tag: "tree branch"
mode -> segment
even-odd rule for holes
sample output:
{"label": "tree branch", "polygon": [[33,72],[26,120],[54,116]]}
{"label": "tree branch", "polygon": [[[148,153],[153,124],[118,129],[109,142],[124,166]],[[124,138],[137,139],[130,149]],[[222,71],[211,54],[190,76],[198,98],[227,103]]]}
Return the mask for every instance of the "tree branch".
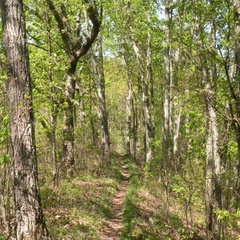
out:
{"label": "tree branch", "polygon": [[[87,35],[85,44],[82,45],[80,49],[77,50],[76,54],[78,58],[79,58],[87,53],[97,36],[100,30],[101,21],[102,20],[98,18],[98,12],[95,1],[94,2],[94,3],[89,5],[87,12],[88,16],[91,21],[93,25],[92,27],[90,36],[88,36]],[[89,3],[89,1],[84,1],[87,3]],[[102,11],[102,5],[101,7],[101,13]]]}
{"label": "tree branch", "polygon": [[72,39],[69,34],[71,34],[67,31],[69,31],[69,24],[66,17],[65,18],[66,11],[64,14],[64,9],[65,7],[61,5],[61,14],[58,12],[53,3],[52,0],[46,0],[47,3],[49,8],[52,12],[56,21],[57,21],[58,26],[62,39],[64,43],[65,49],[66,52],[69,57],[72,56],[72,47],[71,47],[73,42]]}

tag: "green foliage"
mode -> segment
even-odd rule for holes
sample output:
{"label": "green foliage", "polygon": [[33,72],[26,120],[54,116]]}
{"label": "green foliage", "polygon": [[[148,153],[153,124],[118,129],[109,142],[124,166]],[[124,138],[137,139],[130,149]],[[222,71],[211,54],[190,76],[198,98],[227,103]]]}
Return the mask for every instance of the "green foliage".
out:
{"label": "green foliage", "polygon": [[10,162],[10,154],[1,154],[0,157],[0,165],[2,169],[6,164]]}
{"label": "green foliage", "polygon": [[231,228],[235,227],[240,226],[240,210],[238,207],[236,211],[234,212],[236,213],[231,212],[228,210],[223,210],[217,209],[216,211],[217,216],[218,214],[218,219],[221,220],[224,225]]}
{"label": "green foliage", "polygon": [[[128,78],[126,68],[129,68],[133,89],[133,95],[131,127],[135,124],[133,114],[137,121],[137,162],[140,166],[142,159],[143,139],[141,94],[139,69],[130,39],[128,16],[132,25],[132,34],[136,38],[145,67],[147,63],[147,34],[152,33],[152,53],[151,60],[154,83],[154,110],[150,113],[155,122],[154,156],[152,160],[145,164],[143,170],[129,159],[125,159],[131,176],[124,207],[124,226],[122,239],[194,239],[205,216],[203,209],[204,203],[206,144],[206,126],[207,118],[206,109],[205,76],[213,89],[212,100],[216,113],[219,132],[219,144],[222,162],[221,176],[224,210],[217,210],[218,217],[227,227],[236,229],[239,224],[239,211],[233,212],[238,203],[232,202],[237,178],[235,169],[238,164],[238,145],[236,140],[237,116],[236,100],[231,94],[231,86],[237,94],[238,81],[235,77],[234,69],[235,53],[235,36],[234,32],[235,16],[232,1],[200,1],[169,1],[172,10],[172,18],[170,22],[170,39],[165,39],[166,23],[164,19],[164,5],[167,1],[145,1],[131,0],[128,15],[126,9],[126,1],[102,1],[96,3],[104,6],[104,13],[101,31],[103,41],[104,61],[104,70],[109,127],[111,134],[111,147],[113,151],[124,152],[126,91]],[[100,125],[98,121],[97,97],[88,56],[80,60],[76,74],[76,82],[78,90],[75,94],[74,106],[75,136],[75,155],[74,178],[66,180],[62,172],[64,165],[61,160],[63,136],[63,120],[64,110],[68,104],[65,100],[65,74],[71,59],[67,56],[59,29],[52,12],[48,8],[45,0],[33,1],[25,0],[25,10],[33,92],[34,108],[36,120],[36,140],[38,149],[39,169],[42,191],[43,206],[46,210],[49,227],[54,239],[98,239],[97,233],[102,221],[109,217],[111,199],[117,188],[117,183],[122,180],[120,167],[116,162],[115,155],[111,160],[111,168],[101,166],[100,145]],[[171,142],[176,135],[176,115],[180,113],[180,128],[178,133],[177,150],[172,158],[171,173],[168,177],[170,205],[168,220],[162,203],[166,203],[164,188],[159,181],[161,152],[163,135],[162,131],[163,121],[162,106],[164,89],[163,84],[165,71],[164,60],[166,46],[170,47],[170,58],[172,84],[170,100],[172,105],[171,126]],[[85,20],[86,1],[68,1],[52,0],[58,10],[64,3],[71,36],[74,42],[79,37],[86,38],[90,22]],[[4,90],[0,93],[0,167],[6,165],[10,160],[8,148],[9,142],[8,115]],[[57,170],[60,178],[60,188],[50,188],[53,164],[53,142],[49,136],[54,136],[56,141]],[[0,86],[3,90],[6,77],[4,55],[0,45]],[[76,34],[76,13],[81,10],[82,33]],[[79,119],[80,102],[86,117],[82,123]],[[216,48],[211,39],[216,28]],[[191,229],[185,225],[187,221]]]}
{"label": "green foliage", "polygon": [[[62,180],[57,188],[50,187],[50,184],[42,183],[41,192],[41,196],[47,222],[47,225],[52,237],[55,239],[88,239],[90,240],[99,239],[99,231],[104,225],[105,221],[110,218],[111,202],[114,195],[117,192],[119,183],[123,179],[120,177],[121,173],[121,167],[117,160],[119,156],[112,155],[112,162],[111,166],[107,166],[98,174],[90,172],[85,174],[83,172],[74,178],[68,180],[66,179]],[[50,179],[45,179],[45,181],[50,181]]]}
{"label": "green foliage", "polygon": [[123,224],[123,228],[121,236],[121,239],[138,239],[138,232],[139,231],[135,230],[136,220],[138,215],[137,214],[136,203],[138,199],[137,198],[137,193],[139,184],[139,180],[136,175],[137,173],[135,169],[136,167],[132,161],[128,158],[124,160],[127,165],[130,176],[130,185],[126,193],[124,201],[123,214],[123,219],[124,217]]}
{"label": "green foliage", "polygon": [[[163,202],[165,201],[164,196],[165,195],[161,185],[155,176],[148,175],[144,178],[140,178],[141,174],[141,169],[128,159],[127,160],[129,172],[131,172],[130,185],[126,193],[124,205],[124,218],[121,239],[127,239],[131,240],[138,239],[150,239],[148,240],[161,239],[202,239],[199,235],[200,228],[198,229],[193,227],[189,228],[190,223],[185,224],[184,217],[181,211],[172,211],[166,216],[165,210]],[[180,208],[180,204],[184,209],[185,201],[181,202],[178,200],[181,195],[183,199],[188,196],[187,189],[191,184],[190,182],[188,186],[181,186],[182,182],[181,178],[176,176],[175,182],[172,186],[173,191],[170,197],[169,202],[171,209],[176,203]],[[198,204],[199,196],[197,193],[194,197],[192,195],[191,203]],[[191,214],[197,214],[197,208],[193,208]],[[179,196],[175,195],[179,193]]]}
{"label": "green foliage", "polygon": [[64,181],[57,189],[49,188],[42,188],[41,195],[43,201],[43,205],[46,212],[46,217],[51,234],[56,240],[64,237],[70,239],[98,239],[98,230],[104,220],[109,217],[112,196],[116,192],[117,184],[114,180],[106,178],[99,179],[91,177],[91,178],[83,176],[81,179],[74,179],[70,182]]}
{"label": "green foliage", "polygon": [[6,114],[5,116],[3,115],[2,115],[1,119],[0,132],[0,145],[2,150],[0,152],[0,167],[2,167],[3,168],[8,162],[9,164],[10,159],[10,155],[7,150],[8,149],[9,141],[9,130],[8,126],[9,122],[8,123],[9,117],[8,119],[8,114],[7,114],[6,113],[6,109],[1,109],[0,107],[0,110],[3,114]]}

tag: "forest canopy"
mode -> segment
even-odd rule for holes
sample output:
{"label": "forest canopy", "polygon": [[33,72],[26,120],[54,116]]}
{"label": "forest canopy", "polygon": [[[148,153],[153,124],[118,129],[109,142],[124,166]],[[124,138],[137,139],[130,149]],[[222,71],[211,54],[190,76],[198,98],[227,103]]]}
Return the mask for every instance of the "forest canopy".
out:
{"label": "forest canopy", "polygon": [[[76,217],[68,204],[68,196],[76,207],[81,203],[75,201],[72,196],[83,197],[86,183],[91,180],[104,189],[102,204],[107,203],[121,181],[119,159],[125,159],[130,176],[129,187],[126,193],[123,217],[124,227],[122,239],[238,239],[240,230],[240,2],[236,0],[148,0],[144,1],[136,0],[82,0],[78,1],[40,0],[36,1],[6,0],[1,3],[0,86],[0,190],[0,240],[13,235],[17,240],[26,239],[30,231],[33,239],[74,239],[74,232],[80,236],[76,239],[100,239],[98,231],[109,215],[101,213],[102,221],[94,219],[98,210],[93,199],[88,200],[96,211],[84,206]],[[66,204],[66,212],[58,215],[68,217],[69,222],[53,218],[56,209]],[[91,217],[99,224],[91,224],[83,210],[91,212]],[[141,207],[145,200],[149,204],[141,213]],[[64,233],[64,226],[75,230]],[[74,224],[75,217],[82,224]],[[155,210],[150,211],[150,204]],[[156,202],[161,202],[160,208]]]}

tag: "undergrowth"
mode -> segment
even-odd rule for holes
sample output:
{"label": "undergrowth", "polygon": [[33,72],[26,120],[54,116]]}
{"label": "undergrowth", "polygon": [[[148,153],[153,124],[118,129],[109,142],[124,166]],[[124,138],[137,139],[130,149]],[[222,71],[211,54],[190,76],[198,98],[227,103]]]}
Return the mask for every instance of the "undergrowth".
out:
{"label": "undergrowth", "polygon": [[[203,199],[204,189],[201,183],[196,181],[194,182],[187,178],[187,176],[182,177],[178,175],[174,176],[171,176],[169,190],[168,198],[166,198],[166,191],[157,174],[146,173],[146,169],[142,169],[133,162],[128,159],[124,160],[128,166],[130,177],[130,185],[125,196],[124,209],[124,219],[121,240],[179,240],[207,240],[206,232],[205,228],[204,205]],[[239,239],[239,235],[236,230],[230,228],[226,228],[225,233],[225,240],[232,240]],[[166,199],[168,199],[168,211],[166,211]]]}
{"label": "undergrowth", "polygon": [[[153,174],[146,174],[146,171],[133,162],[130,158],[124,157],[130,176],[129,180],[130,184],[125,196],[123,215],[123,226],[120,238],[122,240],[198,240],[207,239],[205,234],[204,223],[204,204],[202,200],[201,191],[198,189],[200,184],[194,186],[192,182],[182,180],[181,176],[172,176],[169,197],[169,211],[166,213],[166,201],[165,190],[157,176]],[[110,217],[111,203],[113,196],[118,190],[120,181],[123,180],[122,168],[118,160],[119,156],[116,155],[112,160],[112,164],[101,169],[98,174],[89,172],[81,173],[72,178],[65,178],[60,181],[57,188],[51,187],[50,180],[45,178],[41,190],[42,203],[47,226],[53,240],[96,240],[100,239],[99,232],[105,226],[106,222]],[[238,239],[237,235],[230,232],[225,239],[230,240]],[[6,236],[0,234],[0,240],[6,239]]]}
{"label": "undergrowth", "polygon": [[132,162],[128,160],[125,160],[128,165],[128,168],[131,176],[130,179],[130,185],[125,196],[124,211],[124,225],[122,231],[121,240],[153,240],[160,239],[169,240],[182,239],[191,240],[205,239],[200,236],[201,227],[197,228],[192,226],[187,226],[180,213],[173,211],[173,205],[178,203],[174,200],[174,196],[171,197],[171,209],[166,215],[164,204],[165,200],[164,195],[164,190],[156,177],[150,176],[144,176],[142,169]]}
{"label": "undergrowth", "polygon": [[99,239],[99,231],[103,226],[105,221],[110,217],[111,201],[113,196],[118,189],[118,185],[122,175],[120,174],[121,168],[116,158],[113,160],[112,165],[102,171],[100,175],[92,174],[94,175],[87,174],[69,179],[61,180],[60,185],[56,188],[51,187],[44,185],[41,189],[42,202],[47,225],[52,239],[57,240],[71,239],[72,240],[81,240],[85,239],[90,240],[95,240]]}

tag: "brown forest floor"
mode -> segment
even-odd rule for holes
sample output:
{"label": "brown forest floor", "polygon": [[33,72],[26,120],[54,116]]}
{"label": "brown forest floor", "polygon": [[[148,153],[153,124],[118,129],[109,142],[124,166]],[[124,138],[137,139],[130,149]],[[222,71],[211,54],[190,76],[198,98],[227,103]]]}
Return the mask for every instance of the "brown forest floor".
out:
{"label": "brown forest floor", "polygon": [[[46,184],[42,187],[41,196],[46,220],[50,234],[54,240],[68,240],[91,239],[108,240],[131,239],[178,239],[199,240],[208,239],[204,227],[204,211],[201,199],[198,195],[194,196],[194,200],[191,204],[187,216],[185,203],[181,195],[176,192],[172,192],[169,196],[169,210],[167,218],[164,202],[166,197],[164,188],[154,176],[148,175],[142,178],[142,169],[123,156],[118,155],[114,159],[112,165],[102,171],[101,175],[86,173],[79,177],[71,179],[63,179],[57,189]],[[225,240],[235,240],[239,238],[239,227],[234,226],[226,228]],[[8,234],[1,221],[0,215],[0,240],[7,239]],[[128,168],[124,162],[124,158],[128,164]],[[129,171],[131,174],[131,182],[130,177]]]}
{"label": "brown forest floor", "polygon": [[112,200],[112,206],[111,210],[110,215],[111,216],[109,220],[107,220],[103,228],[101,229],[100,234],[100,239],[103,240],[109,239],[110,240],[115,240],[119,239],[119,235],[121,234],[121,230],[123,226],[122,224],[123,218],[123,209],[124,199],[126,192],[127,189],[129,185],[129,174],[127,168],[124,164],[122,157],[119,157],[119,160],[122,166],[123,170],[123,179],[120,183],[119,190],[114,196]]}

